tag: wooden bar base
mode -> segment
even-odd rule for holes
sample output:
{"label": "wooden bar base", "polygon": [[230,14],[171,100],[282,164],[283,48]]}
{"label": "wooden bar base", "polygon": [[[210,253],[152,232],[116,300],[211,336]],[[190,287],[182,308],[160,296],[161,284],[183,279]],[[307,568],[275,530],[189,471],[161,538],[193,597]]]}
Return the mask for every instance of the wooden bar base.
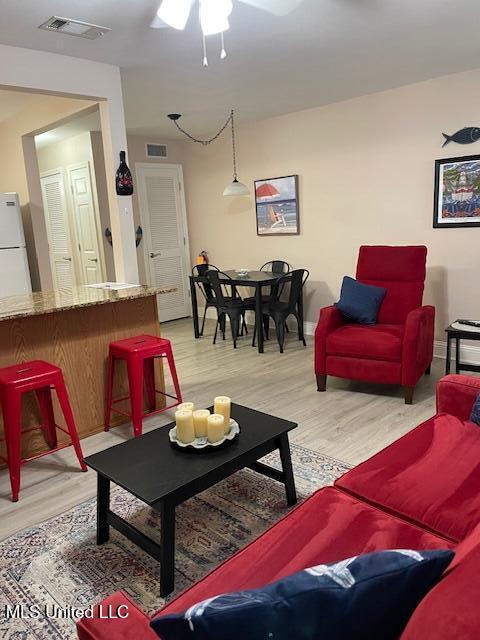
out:
{"label": "wooden bar base", "polygon": [[[115,301],[107,304],[85,306],[39,315],[6,319],[0,322],[0,367],[37,359],[46,360],[62,368],[80,439],[102,431],[104,426],[104,410],[109,342],[141,334],[160,335],[156,296],[150,296]],[[22,439],[22,456],[26,457],[49,449],[42,432],[25,433]],[[35,399],[27,393],[23,408],[23,430],[40,423],[40,415]],[[128,389],[126,373],[119,364],[115,396],[128,395]],[[164,383],[161,359],[156,360],[157,389],[164,390]],[[61,427],[65,426],[55,397],[54,403],[56,420]],[[112,426],[128,421],[125,417],[118,415],[113,419]],[[67,436],[58,430],[59,442],[67,441]],[[3,437],[3,424],[0,422],[0,438]],[[158,407],[162,406],[162,396],[158,396]],[[5,455],[4,443],[1,443],[1,453]]]}

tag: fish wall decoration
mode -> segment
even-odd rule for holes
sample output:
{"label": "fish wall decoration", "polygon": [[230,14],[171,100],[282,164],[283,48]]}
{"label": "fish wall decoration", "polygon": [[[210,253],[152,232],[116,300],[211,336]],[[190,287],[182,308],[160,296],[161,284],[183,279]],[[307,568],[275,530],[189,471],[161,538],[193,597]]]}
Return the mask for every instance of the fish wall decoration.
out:
{"label": "fish wall decoration", "polygon": [[466,127],[462,129],[451,135],[449,135],[442,133],[445,139],[442,147],[445,147],[448,143],[453,142],[460,144],[471,144],[479,140],[480,140],[480,127]]}

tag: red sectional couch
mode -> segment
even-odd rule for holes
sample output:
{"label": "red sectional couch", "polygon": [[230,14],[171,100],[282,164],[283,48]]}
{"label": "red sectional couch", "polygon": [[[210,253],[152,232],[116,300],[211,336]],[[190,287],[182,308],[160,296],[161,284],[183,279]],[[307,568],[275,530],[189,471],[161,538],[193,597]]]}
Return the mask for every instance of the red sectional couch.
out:
{"label": "red sectional couch", "polygon": [[[400,640],[477,640],[480,636],[480,463],[480,427],[468,421],[473,403],[480,392],[480,378],[451,375],[440,380],[437,389],[437,414],[379,453],[342,476],[332,487],[320,489],[257,539],[164,607],[160,613],[178,612],[205,598],[224,592],[257,587],[307,567],[373,551],[395,548],[431,549],[436,548],[453,548],[457,552],[455,558],[442,580],[417,607]],[[96,618],[78,622],[79,640],[158,640],[149,626],[149,618],[124,594],[119,592],[104,600],[102,605],[128,605],[129,618],[112,620]]]}

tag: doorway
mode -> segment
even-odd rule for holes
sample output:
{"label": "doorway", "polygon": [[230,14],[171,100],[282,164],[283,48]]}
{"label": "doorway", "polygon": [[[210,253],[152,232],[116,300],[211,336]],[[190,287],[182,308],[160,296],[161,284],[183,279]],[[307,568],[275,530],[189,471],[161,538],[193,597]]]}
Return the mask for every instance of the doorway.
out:
{"label": "doorway", "polygon": [[161,296],[161,309],[159,306],[159,317],[162,322],[190,316],[190,304],[188,280],[190,260],[182,165],[164,164],[135,163],[139,207],[143,230],[145,267],[148,285],[162,287],[175,287],[176,291]]}
{"label": "doorway", "polygon": [[[105,201],[106,180],[104,171],[97,161],[98,153],[95,136],[101,136],[99,113],[97,109],[70,120],[66,123],[35,136],[35,146],[40,178],[43,208],[54,288],[67,288],[98,283],[106,280],[108,271],[105,262],[105,252],[99,203]],[[99,148],[103,155],[101,144]]]}
{"label": "doorway", "polygon": [[65,169],[57,168],[40,174],[43,204],[46,224],[52,272],[56,288],[69,288],[76,286],[103,282],[105,272],[102,256],[98,242],[98,233],[99,221],[94,201],[90,168],[88,161],[69,166]]}

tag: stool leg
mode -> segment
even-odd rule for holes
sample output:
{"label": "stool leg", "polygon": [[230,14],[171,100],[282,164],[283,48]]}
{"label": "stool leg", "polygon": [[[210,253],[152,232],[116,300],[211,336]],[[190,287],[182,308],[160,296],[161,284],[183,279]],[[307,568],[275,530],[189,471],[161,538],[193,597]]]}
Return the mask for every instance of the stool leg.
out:
{"label": "stool leg", "polygon": [[18,392],[13,392],[4,400],[2,404],[6,445],[11,486],[12,498],[12,502],[17,502],[19,498],[21,457],[20,450],[21,428],[21,396]]}
{"label": "stool leg", "polygon": [[115,364],[116,358],[109,353],[108,367],[107,380],[107,393],[105,409],[104,428],[105,431],[109,431],[110,426],[111,412],[112,402],[113,386],[114,378]]}
{"label": "stool leg", "polygon": [[178,404],[182,403],[182,394],[181,392],[177,374],[176,369],[175,363],[171,346],[166,350],[166,354],[174,386],[176,398],[177,398]]}
{"label": "stool leg", "polygon": [[63,413],[69,434],[79,462],[81,467],[82,471],[87,472],[87,467],[83,460],[83,456],[73,415],[67,391],[63,378],[59,378],[55,384],[55,388],[61,409]]}
{"label": "stool leg", "polygon": [[136,358],[127,358],[127,369],[129,385],[132,421],[135,437],[141,436],[142,432],[143,404],[143,362],[139,362]]}
{"label": "stool leg", "polygon": [[144,362],[144,379],[147,398],[148,407],[149,411],[155,411],[156,407],[155,377],[155,369],[154,358],[147,358]]}
{"label": "stool leg", "polygon": [[47,442],[51,449],[56,448],[58,443],[57,438],[54,413],[50,387],[44,387],[35,391],[42,416],[44,430]]}

